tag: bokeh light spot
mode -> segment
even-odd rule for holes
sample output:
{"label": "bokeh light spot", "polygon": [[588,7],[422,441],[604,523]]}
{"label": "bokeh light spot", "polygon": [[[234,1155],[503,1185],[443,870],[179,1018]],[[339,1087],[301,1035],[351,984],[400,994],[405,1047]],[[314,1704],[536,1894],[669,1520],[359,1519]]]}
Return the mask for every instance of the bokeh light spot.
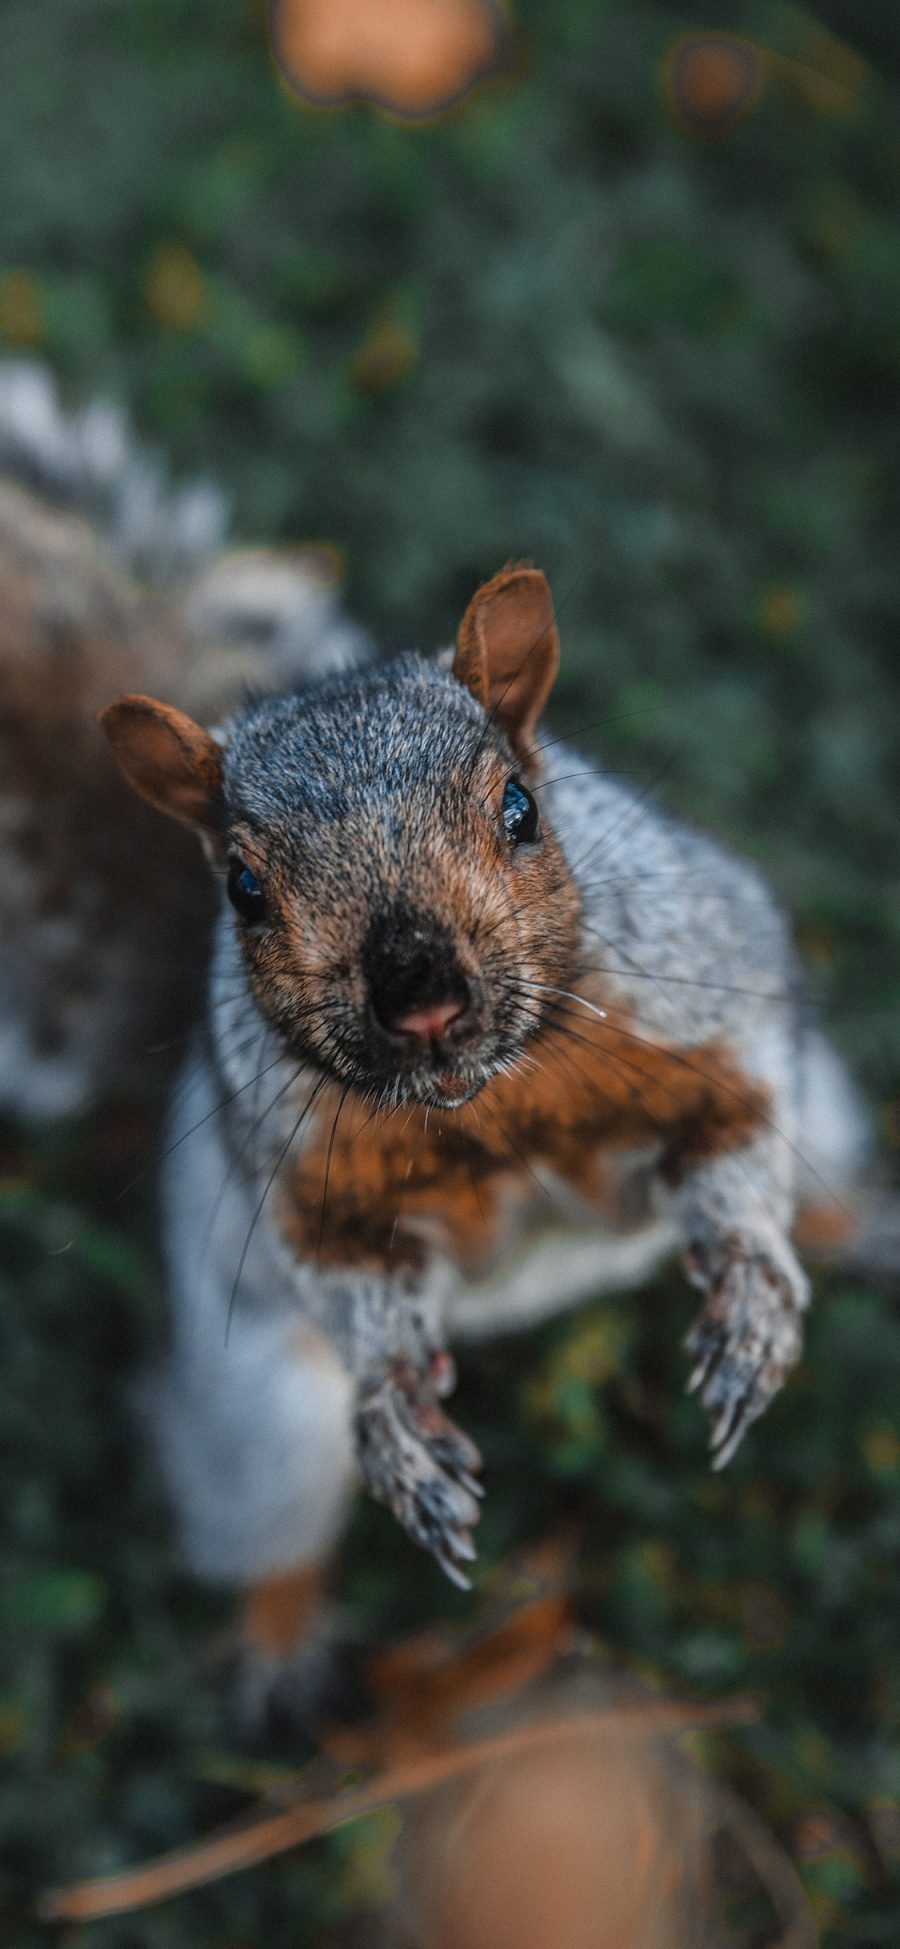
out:
{"label": "bokeh light spot", "polygon": [[36,280],[23,270],[11,270],[0,279],[0,331],[8,343],[25,346],[35,344],[40,338],[43,330],[42,309],[39,288]]}
{"label": "bokeh light spot", "polygon": [[400,117],[413,119],[431,116],[459,101],[477,82],[499,68],[506,46],[506,22],[494,0],[383,0],[375,7],[367,0],[275,0],[270,9],[270,37],[276,61],[289,87],[313,106],[341,106],[355,100],[368,101]]}
{"label": "bokeh light spot", "polygon": [[680,36],[665,52],[662,64],[662,83],[665,100],[676,123],[686,132],[699,137],[722,136],[758,103],[768,74],[768,56],[763,48],[732,34],[708,33]]}
{"label": "bokeh light spot", "polygon": [[900,1438],[892,1427],[883,1426],[872,1429],[863,1437],[862,1448],[869,1467],[877,1474],[893,1474],[900,1465]]}
{"label": "bokeh light spot", "polygon": [[356,351],[351,366],[351,375],[354,382],[361,390],[372,393],[389,390],[404,378],[417,360],[417,347],[412,335],[400,325],[392,321],[384,321],[373,328]]}
{"label": "bokeh light spot", "polygon": [[146,279],[145,292],[147,303],[156,320],[167,329],[178,331],[189,330],[199,323],[206,310],[206,290],[202,273],[190,252],[181,245],[168,245],[161,248],[152,259]]}
{"label": "bokeh light spot", "polygon": [[788,585],[774,585],[764,591],[760,603],[760,614],[763,627],[774,638],[784,638],[794,633],[801,617],[801,605],[795,590]]}

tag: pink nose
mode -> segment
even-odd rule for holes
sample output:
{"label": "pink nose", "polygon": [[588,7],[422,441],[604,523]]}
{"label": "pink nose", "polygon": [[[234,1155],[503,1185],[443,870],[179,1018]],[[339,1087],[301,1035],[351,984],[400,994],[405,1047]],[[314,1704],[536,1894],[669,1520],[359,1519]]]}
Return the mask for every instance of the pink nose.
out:
{"label": "pink nose", "polygon": [[445,1035],[449,1027],[464,1011],[465,1005],[456,999],[431,1004],[396,1017],[391,1026],[397,1032],[410,1035],[423,1040],[439,1039]]}

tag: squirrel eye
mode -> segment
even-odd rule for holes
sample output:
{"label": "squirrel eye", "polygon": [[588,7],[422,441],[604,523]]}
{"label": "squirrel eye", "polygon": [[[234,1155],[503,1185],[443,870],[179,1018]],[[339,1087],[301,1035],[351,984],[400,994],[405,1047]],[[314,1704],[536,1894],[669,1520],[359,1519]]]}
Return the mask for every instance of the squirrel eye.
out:
{"label": "squirrel eye", "polygon": [[539,835],[539,817],[537,804],[531,793],[515,778],[510,778],[505,786],[502,803],[502,814],[505,831],[508,839],[513,846],[534,841]]}
{"label": "squirrel eye", "polygon": [[229,866],[227,884],[228,897],[238,913],[245,922],[251,923],[260,921],[265,916],[265,899],[258,881],[250,868],[239,859],[234,859]]}

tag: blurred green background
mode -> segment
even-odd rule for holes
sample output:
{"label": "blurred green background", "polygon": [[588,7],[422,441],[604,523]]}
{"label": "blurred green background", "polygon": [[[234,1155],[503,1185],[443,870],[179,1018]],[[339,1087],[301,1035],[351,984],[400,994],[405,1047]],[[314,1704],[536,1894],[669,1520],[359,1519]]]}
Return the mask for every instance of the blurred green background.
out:
{"label": "blurred green background", "polygon": [[[900,1146],[900,705],[895,640],[900,603],[897,472],[900,455],[900,11],[879,3],[705,5],[701,19],[670,6],[519,0],[514,71],[441,121],[409,128],[367,108],[311,113],[275,79],[261,6],[223,0],[5,0],[0,15],[0,350],[44,358],[74,402],[101,394],[122,400],[177,473],[208,472],[227,487],[240,540],[325,540],[338,551],[350,604],[390,645],[446,641],[474,585],[510,557],[533,557],[551,576],[565,655],[555,718],[675,805],[758,858],[795,916],[816,994],[869,1093],[888,1162]],[[769,1703],[763,1724],[715,1744],[714,1759],[790,1845],[830,1947],[900,1940],[900,1323],[890,1297],[822,1278],[804,1366],[723,1479],[706,1473],[701,1412],[681,1395],[688,1294],[675,1276],[636,1300],[599,1307],[464,1365],[458,1413],[484,1448],[490,1494],[480,1536],[483,1575],[514,1545],[574,1514],[584,1521],[580,1608],[616,1656],[678,1690],[760,1689]],[[148,1128],[137,1108],[41,1139],[3,1138],[0,1432],[7,1450],[1,1605],[0,1824],[9,1855],[6,1938],[25,1949],[45,1940],[21,1886],[113,1866],[185,1839],[244,1803],[209,1773],[227,1745],[221,1687],[202,1652],[227,1610],[177,1576],[160,1498],[128,1419],[127,1383],[157,1339],[161,1304],[147,1185],[110,1212],[109,1199],[147,1156]],[[134,1949],[317,1943],[366,1897],[362,1829],[132,1920],[67,1932],[65,1944]],[[363,1509],[343,1554],[340,1594],[365,1626],[387,1630],[468,1610],[378,1510]],[[738,32],[773,52],[754,108],[714,141],[678,124],[661,79],[673,42],[696,27]],[[51,1256],[76,1211],[95,1214],[72,1253]]]}

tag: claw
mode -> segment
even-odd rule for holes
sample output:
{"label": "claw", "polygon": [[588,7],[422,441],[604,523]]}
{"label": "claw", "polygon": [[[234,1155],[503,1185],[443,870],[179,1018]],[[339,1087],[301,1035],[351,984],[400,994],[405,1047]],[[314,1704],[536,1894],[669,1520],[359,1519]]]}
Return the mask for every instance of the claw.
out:
{"label": "claw", "polygon": [[423,1429],[424,1437],[431,1453],[444,1469],[460,1481],[471,1479],[472,1473],[481,1463],[480,1453],[473,1443],[447,1422],[443,1431],[430,1434]]}
{"label": "claw", "polygon": [[749,1427],[752,1418],[743,1412],[738,1418],[728,1438],[712,1457],[711,1464],[713,1471],[720,1472],[734,1456]]}
{"label": "claw", "polygon": [[469,1531],[479,1517],[483,1491],[473,1472],[481,1464],[478,1449],[439,1409],[433,1385],[408,1364],[399,1364],[377,1375],[361,1395],[356,1420],[358,1454],[371,1494],[388,1505],[414,1542],[429,1550],[451,1582],[463,1590],[471,1585],[460,1564],[474,1561],[477,1555]]}
{"label": "claw", "polygon": [[708,1412],[716,1423],[723,1423],[730,1420],[736,1398],[742,1390],[742,1376],[733,1354],[727,1350],[723,1350],[721,1357],[716,1365],[710,1370],[701,1398]]}
{"label": "claw", "polygon": [[437,1397],[442,1400],[454,1392],[456,1384],[456,1366],[450,1354],[444,1350],[431,1356],[428,1367],[428,1377]]}
{"label": "claw", "polygon": [[[480,1511],[478,1503],[463,1490],[453,1494],[457,1487],[455,1483],[447,1482],[447,1488],[452,1492],[439,1500],[445,1503],[444,1509],[435,1509],[432,1513],[434,1518],[443,1517],[442,1527],[447,1533],[468,1531],[479,1519]],[[423,1503],[428,1503],[427,1486],[423,1491]]]}
{"label": "claw", "polygon": [[718,1450],[733,1426],[736,1410],[733,1402],[728,1402],[720,1411],[713,1422],[710,1433],[709,1445],[712,1450]]}
{"label": "claw", "polygon": [[471,1579],[460,1569],[454,1557],[446,1550],[439,1545],[435,1545],[432,1552],[439,1566],[450,1581],[459,1589],[467,1592],[472,1589]]}
{"label": "claw", "polygon": [[747,1426],[746,1412],[748,1404],[748,1397],[742,1397],[736,1402],[732,1399],[727,1402],[715,1420],[710,1437],[710,1448],[716,1452],[715,1467],[723,1466],[722,1457],[728,1458],[734,1452]]}
{"label": "claw", "polygon": [[800,1345],[799,1319],[806,1302],[806,1293],[799,1267],[795,1280],[761,1248],[737,1240],[727,1259],[718,1254],[707,1275],[707,1306],[684,1340],[686,1349],[695,1361],[686,1385],[689,1393],[698,1392],[711,1418],[711,1467],[720,1471],[732,1458],[752,1423],[761,1415],[798,1356]]}

